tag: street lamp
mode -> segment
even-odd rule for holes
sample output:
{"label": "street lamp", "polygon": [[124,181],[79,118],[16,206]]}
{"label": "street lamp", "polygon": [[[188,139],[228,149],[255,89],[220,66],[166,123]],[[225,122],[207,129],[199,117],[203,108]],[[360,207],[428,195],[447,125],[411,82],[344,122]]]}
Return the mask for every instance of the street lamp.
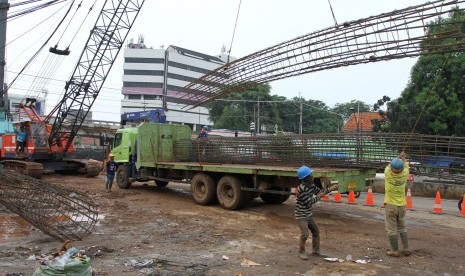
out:
{"label": "street lamp", "polygon": [[355,108],[350,108],[353,114],[355,119],[357,132],[356,143],[356,162],[359,163],[361,152],[361,145],[360,128],[360,114],[359,112],[357,117],[357,114],[355,112]]}
{"label": "street lamp", "polygon": [[358,117],[355,111],[355,108],[351,107],[353,108],[350,108],[350,109],[352,112],[354,116],[356,124],[356,131],[358,132],[362,131],[360,129],[360,114],[358,111]]}

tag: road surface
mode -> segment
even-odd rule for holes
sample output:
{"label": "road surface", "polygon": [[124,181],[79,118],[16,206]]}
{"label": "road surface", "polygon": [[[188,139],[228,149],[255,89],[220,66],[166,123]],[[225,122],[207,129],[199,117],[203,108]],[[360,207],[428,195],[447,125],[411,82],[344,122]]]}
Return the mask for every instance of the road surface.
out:
{"label": "road surface", "polygon": [[[457,201],[443,200],[442,205],[445,215],[432,214],[434,199],[413,197],[414,211],[409,211],[407,217],[412,256],[393,258],[385,255],[388,244],[384,228],[384,210],[381,205],[383,195],[374,194],[375,207],[362,206],[367,194],[362,194],[355,205],[322,202],[315,207],[315,218],[320,229],[322,253],[342,261],[330,262],[318,257],[311,257],[306,261],[298,259],[298,243],[299,231],[293,215],[295,201],[292,197],[284,204],[268,205],[256,198],[248,209],[237,211],[226,211],[217,205],[207,206],[196,205],[191,198],[188,185],[170,183],[165,189],[137,182],[131,189],[123,190],[114,187],[112,193],[106,193],[103,176],[91,179],[75,176],[45,175],[44,181],[68,187],[74,187],[93,196],[100,205],[100,215],[101,219],[91,235],[73,244],[77,249],[85,249],[92,258],[92,266],[99,275],[329,275],[464,275],[465,218],[458,216]],[[33,256],[49,254],[61,247],[62,243],[42,233],[17,216],[0,207],[0,273],[22,273],[30,276],[39,264]],[[136,267],[145,262],[148,267]],[[312,246],[309,240],[306,248]]]}

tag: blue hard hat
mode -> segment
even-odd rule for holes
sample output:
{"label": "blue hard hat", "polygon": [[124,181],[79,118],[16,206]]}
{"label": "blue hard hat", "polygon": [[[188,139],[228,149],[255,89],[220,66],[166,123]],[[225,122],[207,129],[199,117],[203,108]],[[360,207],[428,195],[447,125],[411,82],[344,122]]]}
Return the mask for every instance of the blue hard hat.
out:
{"label": "blue hard hat", "polygon": [[302,180],[309,176],[313,173],[313,170],[306,166],[303,166],[299,168],[297,172],[297,175],[300,180]]}
{"label": "blue hard hat", "polygon": [[404,168],[404,162],[399,158],[394,158],[391,162],[390,164],[391,168],[391,169],[398,170],[403,170]]}
{"label": "blue hard hat", "polygon": [[204,126],[201,127],[208,131],[208,126],[204,125]]}

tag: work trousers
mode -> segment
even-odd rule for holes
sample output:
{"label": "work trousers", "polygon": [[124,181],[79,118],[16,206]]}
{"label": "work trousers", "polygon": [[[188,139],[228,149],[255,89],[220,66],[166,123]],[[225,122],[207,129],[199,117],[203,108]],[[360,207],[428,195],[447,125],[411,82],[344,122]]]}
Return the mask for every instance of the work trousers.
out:
{"label": "work trousers", "polygon": [[388,236],[395,235],[399,234],[397,233],[407,232],[405,223],[406,207],[404,206],[397,206],[389,204],[386,204],[385,211],[385,225],[386,231]]}
{"label": "work trousers", "polygon": [[107,175],[106,178],[106,182],[105,180],[106,187],[107,189],[111,189],[115,176],[116,175]]}
{"label": "work trousers", "polygon": [[308,239],[309,235],[310,230],[313,238],[318,238],[319,236],[319,229],[315,222],[312,215],[308,218],[300,219],[297,220],[301,233],[300,239],[303,243],[304,242]]}

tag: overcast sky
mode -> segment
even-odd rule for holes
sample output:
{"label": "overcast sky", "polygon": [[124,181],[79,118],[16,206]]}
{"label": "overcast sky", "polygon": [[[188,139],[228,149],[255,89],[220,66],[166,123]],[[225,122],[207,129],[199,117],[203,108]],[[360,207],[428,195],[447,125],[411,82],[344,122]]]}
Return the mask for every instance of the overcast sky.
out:
{"label": "overcast sky", "polygon": [[[166,1],[146,0],[141,12],[128,37],[137,41],[139,34],[144,35],[146,46],[156,48],[174,45],[207,54],[216,55],[220,54],[222,46],[230,47],[240,0],[172,0]],[[371,105],[384,95],[397,99],[408,82],[411,68],[416,61],[413,57],[405,59],[340,68],[272,82],[272,93],[291,98],[300,94],[306,99],[321,100],[331,107],[338,103],[344,103],[355,99],[363,101]],[[232,46],[231,55],[239,58],[278,43],[334,25],[328,0],[242,0],[234,39]],[[47,31],[60,20],[64,13],[63,5],[59,5],[8,22],[7,39],[7,82],[12,80],[45,39]],[[416,0],[330,0],[338,23],[359,19],[427,2]],[[51,80],[47,87],[48,112],[55,105],[63,91],[64,82],[70,77],[88,36],[88,32],[93,25],[104,1],[97,0],[97,6],[90,15],[76,38],[71,44],[72,55],[63,59],[57,73],[50,73]],[[93,108],[94,119],[119,121],[122,80],[123,49],[122,49]],[[84,0],[82,8],[77,12],[75,18],[60,42],[59,48],[65,48],[94,0]],[[24,76],[10,92],[16,94],[23,94],[32,87],[33,79]],[[14,42],[17,37],[52,14],[57,15]],[[43,69],[43,62],[39,62],[28,69],[27,74],[36,75]],[[49,46],[55,46],[57,38],[51,41]],[[11,4],[21,2],[10,0]]]}

